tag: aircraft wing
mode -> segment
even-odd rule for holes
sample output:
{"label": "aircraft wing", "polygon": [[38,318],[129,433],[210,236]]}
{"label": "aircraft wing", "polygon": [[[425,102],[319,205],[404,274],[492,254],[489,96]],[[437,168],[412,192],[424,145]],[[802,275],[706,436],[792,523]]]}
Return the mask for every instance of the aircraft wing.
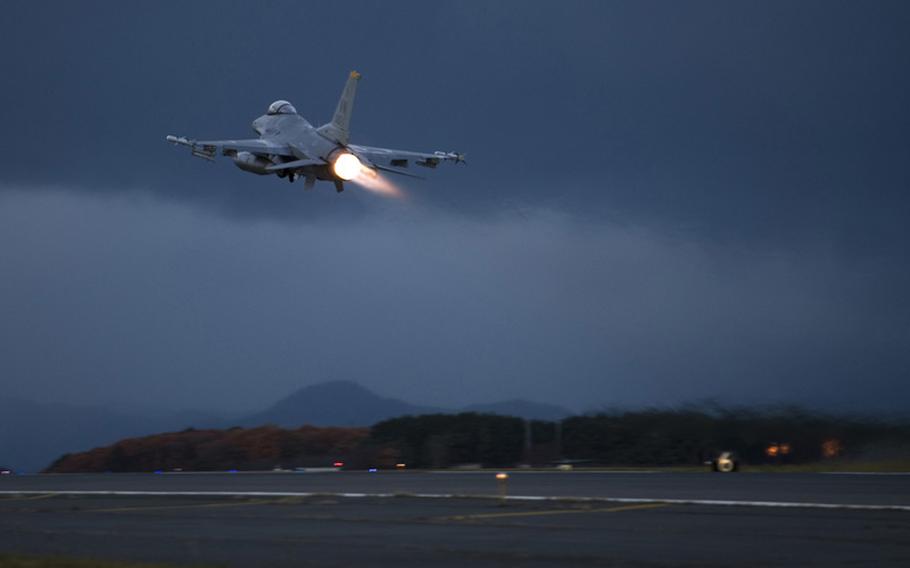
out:
{"label": "aircraft wing", "polygon": [[[407,168],[411,162],[421,167],[435,168],[440,162],[449,161],[456,163],[465,163],[465,155],[454,152],[446,152],[438,151],[430,153],[400,150],[356,145],[348,145],[347,148],[366,164],[380,169],[395,168]],[[395,170],[386,170],[401,173]]]}
{"label": "aircraft wing", "polygon": [[168,135],[165,140],[176,145],[182,145],[190,147],[193,155],[199,157],[211,160],[218,154],[227,155],[234,155],[238,152],[248,152],[259,155],[275,155],[291,157],[295,156],[290,146],[272,142],[263,139],[229,140],[198,141],[176,136]]}

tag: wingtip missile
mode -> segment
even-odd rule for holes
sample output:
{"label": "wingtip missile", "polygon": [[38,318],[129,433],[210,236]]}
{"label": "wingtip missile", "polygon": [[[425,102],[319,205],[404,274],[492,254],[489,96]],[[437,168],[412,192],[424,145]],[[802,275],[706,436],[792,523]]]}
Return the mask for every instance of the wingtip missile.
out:
{"label": "wingtip missile", "polygon": [[197,145],[196,140],[191,140],[181,136],[167,135],[166,137],[166,141],[175,145],[181,145],[189,147],[193,156],[200,157],[213,162],[217,151],[217,146],[211,144],[203,145]]}
{"label": "wingtip missile", "polygon": [[180,137],[172,135],[166,135],[166,141],[175,145],[179,145],[192,146],[194,141],[189,140],[185,137]]}

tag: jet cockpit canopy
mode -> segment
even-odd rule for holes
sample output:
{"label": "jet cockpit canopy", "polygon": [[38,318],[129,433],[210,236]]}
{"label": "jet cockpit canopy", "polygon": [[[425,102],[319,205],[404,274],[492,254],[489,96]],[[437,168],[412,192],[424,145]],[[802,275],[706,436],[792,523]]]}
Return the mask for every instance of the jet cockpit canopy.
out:
{"label": "jet cockpit canopy", "polygon": [[285,100],[278,100],[269,105],[267,112],[268,115],[291,114],[297,114],[295,107],[289,102]]}

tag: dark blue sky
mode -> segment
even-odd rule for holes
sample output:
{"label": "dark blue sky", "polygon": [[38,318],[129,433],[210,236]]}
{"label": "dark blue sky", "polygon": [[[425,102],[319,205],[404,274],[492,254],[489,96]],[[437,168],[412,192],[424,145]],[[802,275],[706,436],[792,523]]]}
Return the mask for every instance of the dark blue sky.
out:
{"label": "dark blue sky", "polygon": [[[300,386],[334,378],[355,380],[388,395],[434,404],[455,404],[521,396],[581,408],[618,404],[668,404],[709,397],[746,402],[788,401],[838,407],[906,409],[910,369],[910,227],[910,73],[910,10],[904,2],[693,2],[259,3],[6,3],[0,29],[0,121],[7,134],[0,139],[0,372],[9,393],[34,399],[145,403],[174,407],[253,408]],[[307,193],[280,180],[243,174],[224,159],[210,165],[164,143],[166,133],[213,139],[250,136],[250,123],[274,99],[287,98],[315,124],[329,119],[347,71],[363,72],[352,124],[354,142],[402,148],[467,151],[470,166],[437,170],[427,181],[399,180],[405,199],[385,199],[356,188],[337,196],[329,184]]]}

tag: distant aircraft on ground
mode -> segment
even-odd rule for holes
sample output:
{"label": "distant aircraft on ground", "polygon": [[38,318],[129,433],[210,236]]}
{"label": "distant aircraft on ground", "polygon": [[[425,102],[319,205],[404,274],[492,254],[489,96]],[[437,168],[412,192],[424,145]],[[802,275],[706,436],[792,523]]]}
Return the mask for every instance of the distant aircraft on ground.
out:
{"label": "distant aircraft on ground", "polygon": [[464,154],[437,151],[430,153],[397,150],[349,144],[349,128],[356,87],[361,75],[357,71],[352,71],[341,95],[333,119],[325,125],[315,128],[299,114],[291,103],[285,100],[277,100],[269,106],[266,114],[254,120],[251,125],[260,137],[256,139],[199,141],[168,135],[165,140],[176,145],[189,146],[193,156],[213,160],[219,154],[230,157],[241,170],[261,175],[274,174],[291,182],[303,176],[306,190],[312,188],[317,180],[332,181],[338,193],[344,190],[344,182],[363,176],[376,176],[379,170],[415,177],[419,177],[403,170],[410,162],[423,167],[434,168],[441,162],[448,161],[464,163]]}

